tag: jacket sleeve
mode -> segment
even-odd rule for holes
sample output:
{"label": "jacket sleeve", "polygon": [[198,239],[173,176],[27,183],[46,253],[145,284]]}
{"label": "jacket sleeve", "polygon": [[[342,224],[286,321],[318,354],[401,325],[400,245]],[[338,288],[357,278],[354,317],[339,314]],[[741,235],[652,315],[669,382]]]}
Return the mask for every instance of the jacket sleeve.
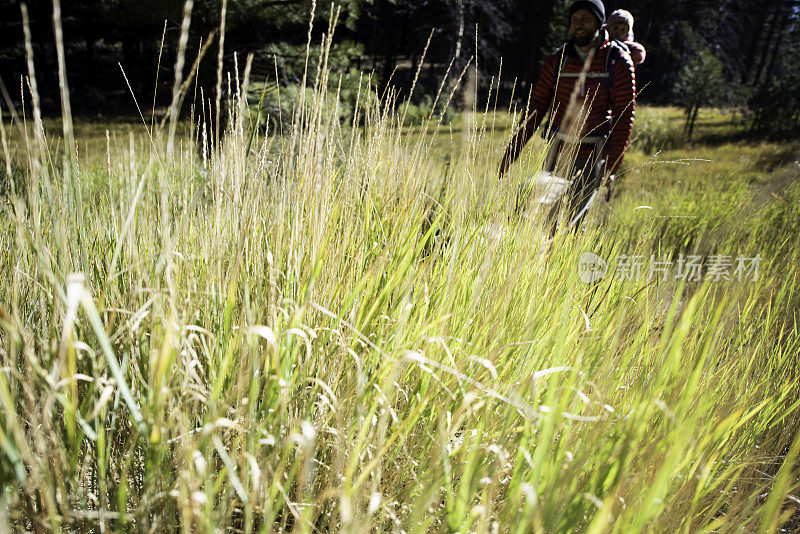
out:
{"label": "jacket sleeve", "polygon": [[612,173],[616,172],[623,160],[623,154],[628,145],[633,123],[635,111],[635,97],[636,91],[635,82],[634,65],[629,55],[623,53],[621,58],[615,63],[611,91],[611,121],[612,126],[606,147],[607,170]]}
{"label": "jacket sleeve", "polygon": [[634,65],[638,65],[644,62],[646,55],[646,51],[644,47],[640,43],[631,41],[624,43],[628,46]]}
{"label": "jacket sleeve", "polygon": [[557,53],[549,56],[546,60],[530,95],[529,101],[516,132],[509,143],[500,164],[499,175],[503,175],[518,157],[522,149],[532,136],[536,128],[541,122],[553,99],[555,92],[557,74],[556,70],[560,62],[561,53]]}

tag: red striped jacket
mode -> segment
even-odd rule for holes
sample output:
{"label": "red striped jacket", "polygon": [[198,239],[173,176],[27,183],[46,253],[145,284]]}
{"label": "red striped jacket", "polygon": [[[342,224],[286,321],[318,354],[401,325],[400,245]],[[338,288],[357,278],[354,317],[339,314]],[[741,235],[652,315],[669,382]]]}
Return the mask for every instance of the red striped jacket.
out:
{"label": "red striped jacket", "polygon": [[[551,112],[550,125],[565,133],[570,132],[570,122],[583,123],[577,136],[586,137],[608,134],[604,149],[608,171],[614,173],[621,163],[628,143],[633,123],[635,104],[635,82],[634,65],[628,52],[621,51],[615,62],[611,80],[608,79],[607,58],[612,49],[606,30],[602,30],[600,42],[582,81],[583,62],[576,52],[573,44],[566,43],[547,58],[531,93],[526,113],[522,118],[519,129],[510,143],[501,163],[500,172],[504,173],[516,159],[519,153],[547,112]],[[587,157],[591,156],[592,144],[582,144],[577,157]],[[569,105],[574,91],[576,99],[574,105]]]}

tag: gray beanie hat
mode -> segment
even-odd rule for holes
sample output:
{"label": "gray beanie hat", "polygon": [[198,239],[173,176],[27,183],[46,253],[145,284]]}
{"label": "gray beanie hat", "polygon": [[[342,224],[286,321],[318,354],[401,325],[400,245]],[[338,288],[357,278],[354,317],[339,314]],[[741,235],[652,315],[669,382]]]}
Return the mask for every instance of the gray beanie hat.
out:
{"label": "gray beanie hat", "polygon": [[577,0],[571,4],[568,13],[568,20],[578,9],[585,9],[592,13],[598,20],[601,25],[605,22],[605,10],[603,2],[600,0]]}

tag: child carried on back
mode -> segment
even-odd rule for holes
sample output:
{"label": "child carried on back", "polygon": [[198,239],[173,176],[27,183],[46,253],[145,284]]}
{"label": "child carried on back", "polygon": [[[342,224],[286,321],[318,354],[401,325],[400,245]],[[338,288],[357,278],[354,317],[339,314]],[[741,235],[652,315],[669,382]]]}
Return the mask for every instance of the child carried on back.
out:
{"label": "child carried on back", "polygon": [[633,28],[634,20],[631,13],[622,9],[618,9],[611,13],[607,20],[607,27],[611,38],[622,42],[628,47],[630,55],[635,65],[639,65],[644,61],[646,54],[645,48],[639,43],[634,40]]}

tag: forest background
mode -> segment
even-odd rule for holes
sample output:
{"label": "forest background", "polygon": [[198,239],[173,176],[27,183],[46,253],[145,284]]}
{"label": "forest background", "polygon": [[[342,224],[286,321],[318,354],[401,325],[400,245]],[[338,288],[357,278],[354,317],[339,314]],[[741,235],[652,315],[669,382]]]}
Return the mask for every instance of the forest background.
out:
{"label": "forest background", "polygon": [[[299,84],[303,75],[310,16],[313,11],[312,43],[319,43],[333,13],[339,10],[331,59],[332,80],[341,75],[343,90],[356,93],[362,72],[374,72],[372,83],[379,94],[390,85],[398,91],[398,102],[408,96],[419,65],[423,63],[412,100],[426,111],[448,69],[457,74],[475,58],[479,100],[488,95],[499,74],[498,108],[523,102],[545,57],[565,39],[567,0],[413,0],[284,0],[226,0],[224,61],[226,72],[243,71],[246,54],[253,53],[252,80],[283,87]],[[740,1],[693,0],[678,2],[643,0],[627,3],[607,2],[606,12],[625,7],[635,16],[635,38],[649,50],[646,62],[636,69],[640,103],[681,105],[689,114],[699,106],[731,107],[748,115],[751,135],[784,137],[800,130],[800,1],[796,0]],[[162,110],[169,104],[184,5],[182,0],[74,0],[62,5],[62,24],[73,112],[80,116],[136,115],[126,77],[136,98],[152,101]],[[183,103],[185,112],[203,95],[212,96],[216,79],[218,41],[223,0],[195,0],[193,4],[185,68],[188,72],[206,42],[217,39],[199,64],[194,95]],[[60,114],[58,72],[50,1],[28,3],[33,48],[44,114]],[[20,2],[13,0],[0,6],[0,69],[7,100],[21,103],[21,81],[27,73]]]}

